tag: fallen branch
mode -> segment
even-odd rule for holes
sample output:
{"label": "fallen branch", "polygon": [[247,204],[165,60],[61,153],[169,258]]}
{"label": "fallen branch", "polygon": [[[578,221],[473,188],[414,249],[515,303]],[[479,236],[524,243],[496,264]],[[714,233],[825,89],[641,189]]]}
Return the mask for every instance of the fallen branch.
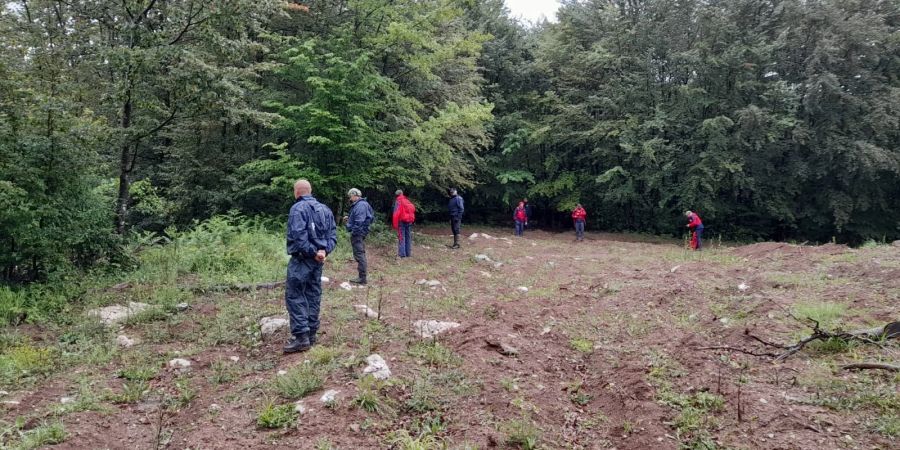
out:
{"label": "fallen branch", "polygon": [[746,354],[754,356],[762,356],[777,357],[777,354],[769,353],[757,353],[752,351],[734,347],[728,346],[710,346],[706,347],[698,347],[694,350],[721,350],[732,351]]}
{"label": "fallen branch", "polygon": [[900,365],[887,364],[883,363],[874,363],[868,362],[866,363],[858,363],[841,366],[841,370],[848,370],[871,369],[876,369],[892,371],[900,371]]}

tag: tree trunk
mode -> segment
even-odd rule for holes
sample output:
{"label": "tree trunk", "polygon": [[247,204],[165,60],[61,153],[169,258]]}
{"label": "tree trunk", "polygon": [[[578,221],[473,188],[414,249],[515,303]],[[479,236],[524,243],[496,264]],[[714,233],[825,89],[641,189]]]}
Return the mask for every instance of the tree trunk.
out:
{"label": "tree trunk", "polygon": [[[125,233],[128,204],[130,200],[130,173],[133,168],[133,160],[131,147],[132,143],[126,138],[126,142],[122,145],[120,158],[119,175],[119,185],[116,209],[116,232],[121,235]],[[123,130],[127,130],[131,126],[132,105],[130,89],[126,96],[126,101],[123,106],[122,127]]]}

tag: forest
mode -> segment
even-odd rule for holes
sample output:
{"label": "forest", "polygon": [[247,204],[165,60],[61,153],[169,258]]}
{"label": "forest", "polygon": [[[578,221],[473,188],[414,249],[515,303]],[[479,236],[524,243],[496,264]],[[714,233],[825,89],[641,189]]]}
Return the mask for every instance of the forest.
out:
{"label": "forest", "polygon": [[74,268],[125,265],[135,242],[161,238],[219,215],[283,220],[292,201],[290,184],[301,176],[312,181],[315,195],[342,216],[349,187],[360,188],[382,216],[389,210],[394,189],[403,188],[418,205],[423,219],[444,221],[447,188],[457,187],[467,202],[466,223],[506,224],[516,201],[528,197],[543,228],[567,227],[568,212],[579,202],[588,210],[588,229],[677,236],[684,229],[683,210],[697,210],[707,224],[707,235],[726,239],[855,243],[900,239],[900,0],[564,0],[556,21],[525,25],[512,18],[501,0],[77,0],[3,1],[0,19],[0,280],[15,282],[50,279]]}

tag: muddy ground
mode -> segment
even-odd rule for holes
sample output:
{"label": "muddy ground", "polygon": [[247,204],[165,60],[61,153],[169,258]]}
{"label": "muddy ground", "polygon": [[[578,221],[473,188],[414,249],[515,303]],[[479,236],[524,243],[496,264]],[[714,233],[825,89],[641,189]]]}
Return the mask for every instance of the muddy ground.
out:
{"label": "muddy ground", "polygon": [[[260,316],[283,315],[281,288],[244,292],[196,292],[187,311],[127,325],[120,330],[140,343],[97,366],[72,367],[5,395],[2,416],[7,423],[24,420],[23,431],[52,417],[64,424],[67,438],[53,448],[570,448],[665,449],[688,448],[807,449],[895,448],[900,396],[897,373],[878,370],[850,371],[839,368],[850,362],[900,360],[898,343],[816,342],[781,362],[744,352],[781,354],[785,350],[761,344],[748,334],[772,343],[793,344],[812,332],[804,316],[823,315],[822,329],[853,329],[900,320],[900,249],[887,245],[864,249],[767,243],[687,252],[679,242],[589,233],[586,242],[573,242],[573,235],[530,231],[520,240],[506,230],[469,228],[461,250],[449,250],[444,228],[427,228],[416,234],[413,258],[399,260],[390,246],[370,248],[370,286],[346,291],[338,285],[356,274],[354,263],[336,260],[327,268],[319,346],[334,351],[326,364],[324,382],[302,400],[306,411],[286,428],[268,429],[258,425],[259,412],[268,404],[294,404],[271,386],[279,371],[311,364],[310,354],[281,355],[287,331],[263,340],[256,324]],[[143,391],[130,400],[116,397],[125,389],[122,368],[139,360],[155,368]],[[384,382],[361,388],[364,358],[374,352],[386,359],[393,377]],[[417,336],[411,323],[419,318],[458,322],[461,326],[430,340]],[[65,409],[60,399],[96,396],[91,407]],[[352,305],[365,303],[382,314],[380,320],[364,318]],[[193,362],[187,370],[169,369],[165,363],[176,356]],[[34,338],[55,339],[65,330],[32,329]],[[360,389],[374,391],[373,412],[359,398]],[[328,389],[340,390],[335,403],[323,404],[319,397]],[[440,281],[436,287],[415,284],[420,279]]]}

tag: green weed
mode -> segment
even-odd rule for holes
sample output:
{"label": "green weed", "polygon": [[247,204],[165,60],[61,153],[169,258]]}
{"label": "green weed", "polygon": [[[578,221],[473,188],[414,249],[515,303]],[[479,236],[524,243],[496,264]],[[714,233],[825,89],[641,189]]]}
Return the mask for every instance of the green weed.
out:
{"label": "green weed", "polygon": [[311,364],[302,364],[288,370],[284,375],[277,376],[273,382],[273,386],[276,392],[284,398],[292,400],[300,399],[313,392],[321,388],[324,382],[324,377],[323,370],[318,366]]}
{"label": "green weed", "polygon": [[21,439],[19,443],[13,447],[20,450],[29,450],[51,445],[58,444],[64,442],[67,436],[64,425],[60,422],[55,422],[51,423],[45,423],[21,434]]}
{"label": "green weed", "polygon": [[436,341],[425,341],[415,343],[407,352],[410,356],[427,365],[435,367],[449,367],[458,365],[461,361],[459,357],[452,352],[452,350]]}
{"label": "green weed", "polygon": [[426,434],[414,437],[406,430],[395,431],[389,434],[388,441],[392,448],[403,450],[436,450],[446,448],[446,444],[440,439],[430,434]]}
{"label": "green weed", "polygon": [[259,412],[257,420],[257,425],[263,428],[272,429],[292,427],[298,417],[293,404],[276,405],[272,402],[268,402]]}
{"label": "green weed", "polygon": [[22,344],[8,349],[2,354],[0,354],[0,384],[11,384],[30,377],[47,375],[54,370],[56,363],[56,352],[54,349],[45,347],[35,347],[29,344]]}
{"label": "green weed", "polygon": [[383,386],[382,382],[372,377],[364,377],[358,381],[357,385],[358,391],[356,396],[353,400],[353,404],[368,412],[377,413],[382,413],[389,409],[388,401],[379,393]]}
{"label": "green weed", "polygon": [[841,319],[847,313],[847,305],[841,303],[825,302],[810,302],[806,303],[797,303],[792,306],[792,313],[799,318],[809,318],[819,322],[820,326],[826,329],[830,329],[839,324]]}
{"label": "green weed", "polygon": [[592,353],[594,349],[594,342],[590,340],[583,338],[574,338],[569,340],[569,344],[572,349],[581,353],[588,354]]}
{"label": "green weed", "polygon": [[525,450],[532,450],[537,449],[540,443],[541,432],[539,428],[533,424],[533,422],[525,418],[511,420],[501,424],[500,429],[505,435],[505,441],[506,445]]}
{"label": "green weed", "polygon": [[108,399],[115,403],[124,404],[136,403],[141,400],[145,395],[149,393],[149,383],[144,380],[138,380],[134,381],[130,381],[123,384],[121,392],[111,395]]}

